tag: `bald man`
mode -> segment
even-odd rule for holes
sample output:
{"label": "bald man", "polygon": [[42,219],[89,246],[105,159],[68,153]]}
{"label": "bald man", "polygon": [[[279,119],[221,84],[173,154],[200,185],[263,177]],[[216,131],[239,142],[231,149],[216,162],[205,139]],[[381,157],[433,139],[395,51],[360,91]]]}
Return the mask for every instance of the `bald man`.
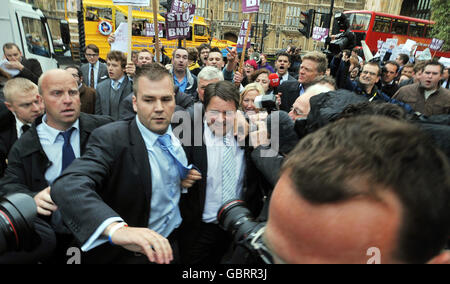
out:
{"label": "bald man", "polygon": [[53,215],[57,208],[50,196],[51,187],[54,181],[73,160],[83,154],[88,138],[94,129],[112,121],[110,117],[91,115],[80,112],[80,98],[77,83],[72,74],[64,70],[55,69],[48,71],[41,76],[39,80],[38,88],[47,112],[42,116],[38,117],[27,132],[23,134],[12,148],[8,158],[9,163],[4,176],[0,181],[0,195],[19,192],[28,194],[33,197],[36,203],[39,216],[52,223],[53,227],[57,233],[65,231],[64,227],[57,217]]}

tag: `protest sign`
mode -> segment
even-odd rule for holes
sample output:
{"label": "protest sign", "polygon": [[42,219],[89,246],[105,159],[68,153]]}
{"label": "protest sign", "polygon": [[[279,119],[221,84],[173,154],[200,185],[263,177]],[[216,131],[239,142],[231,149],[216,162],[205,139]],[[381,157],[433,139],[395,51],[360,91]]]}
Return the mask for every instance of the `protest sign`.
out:
{"label": "protest sign", "polygon": [[182,0],[174,0],[172,3],[171,10],[170,8],[170,13],[183,13],[187,11],[189,11],[190,14],[189,23],[193,23],[194,18],[195,14],[196,6],[197,5],[189,3],[181,1]]}
{"label": "protest sign", "polygon": [[313,32],[312,39],[318,41],[325,42],[325,40],[329,33],[329,29],[327,28],[318,27],[314,27]]}
{"label": "protest sign", "polygon": [[[242,23],[236,47],[238,48],[242,48],[244,47],[244,43],[246,36],[248,28],[249,21],[248,20],[244,20]],[[245,48],[250,48],[251,44],[251,39],[249,36],[247,42],[247,47]]]}
{"label": "protest sign", "polygon": [[260,4],[260,0],[242,0],[242,12],[245,13],[257,13],[259,10]]}
{"label": "protest sign", "polygon": [[[143,32],[143,36],[154,37],[155,35],[155,28],[154,30],[155,25],[152,23],[150,23],[146,22],[144,28]],[[158,25],[159,29],[159,36],[160,38],[164,36],[163,33],[163,24],[159,23]]]}
{"label": "protest sign", "polygon": [[189,36],[190,28],[189,17],[190,19],[190,11],[187,11],[183,13],[168,13],[166,17],[166,36],[168,40],[170,40],[186,38]]}
{"label": "protest sign", "polygon": [[115,32],[115,40],[111,45],[111,50],[115,50],[120,51],[126,53],[128,52],[128,40],[129,42],[128,35],[128,24],[126,23],[121,23]]}
{"label": "protest sign", "polygon": [[444,40],[436,39],[438,38],[433,38],[431,43],[429,47],[431,51],[432,50],[437,51],[441,49],[444,43]]}

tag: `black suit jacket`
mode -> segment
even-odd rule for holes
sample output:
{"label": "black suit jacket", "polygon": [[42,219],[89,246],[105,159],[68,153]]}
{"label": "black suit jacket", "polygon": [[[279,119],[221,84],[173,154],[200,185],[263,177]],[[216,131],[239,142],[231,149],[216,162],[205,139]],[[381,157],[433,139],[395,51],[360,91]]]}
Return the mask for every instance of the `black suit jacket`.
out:
{"label": "black suit jacket", "polygon": [[5,103],[0,103],[0,178],[3,177],[4,172],[7,166],[6,162],[9,152],[13,145],[17,140],[16,120],[12,112],[9,111],[4,104]]}
{"label": "black suit jacket", "polygon": [[[12,147],[8,157],[8,166],[6,169],[4,177],[0,180],[0,195],[5,194],[19,192],[34,196],[48,186],[45,176],[46,170],[51,166],[50,162],[43,149],[38,136],[36,128],[42,121],[42,116],[35,121],[30,129],[25,133],[21,137]],[[94,129],[112,121],[111,118],[91,115],[80,113],[80,150],[82,155],[85,151],[87,142],[90,135]]]}
{"label": "black suit jacket", "polygon": [[24,69],[15,77],[20,77],[28,79],[33,82],[33,83],[38,84],[39,77],[42,75],[42,69],[40,64],[38,60],[34,59],[27,59],[23,58],[21,62],[21,63],[24,67]]}
{"label": "black suit jacket", "polygon": [[299,96],[300,92],[300,83],[297,81],[288,81],[283,83],[282,83],[278,90],[279,93],[282,93],[281,100],[280,110],[283,110],[289,113],[291,109],[296,100]]}
{"label": "black suit jacket", "polygon": [[[99,226],[108,218],[121,216],[130,227],[147,227],[150,216],[152,191],[151,170],[148,159],[146,146],[137,126],[136,119],[126,121],[121,121],[109,124],[94,131],[89,140],[86,151],[82,157],[74,161],[55,182],[50,195],[59,208],[65,223],[81,245],[84,244]],[[126,263],[134,254],[118,246],[112,246],[108,242],[86,253],[83,257],[83,263]]]}
{"label": "black suit jacket", "polygon": [[[180,209],[183,220],[180,236],[180,249],[182,253],[197,239],[200,226],[202,222],[202,217],[205,206],[206,194],[206,189],[208,174],[208,167],[207,148],[202,138],[201,145],[195,146],[194,136],[203,138],[204,128],[202,123],[201,133],[196,133],[195,127],[193,127],[193,139],[190,146],[184,147],[189,163],[195,165],[200,171],[202,175],[202,179],[196,182],[193,187],[189,189],[187,194],[182,194],[180,202]],[[245,147],[245,155],[246,171],[244,178],[243,199],[254,216],[257,217],[263,207],[264,201],[270,193],[265,190],[269,184],[263,178],[254,165],[250,155],[253,148]],[[197,121],[196,127],[200,123]],[[197,119],[201,120],[200,115]]]}

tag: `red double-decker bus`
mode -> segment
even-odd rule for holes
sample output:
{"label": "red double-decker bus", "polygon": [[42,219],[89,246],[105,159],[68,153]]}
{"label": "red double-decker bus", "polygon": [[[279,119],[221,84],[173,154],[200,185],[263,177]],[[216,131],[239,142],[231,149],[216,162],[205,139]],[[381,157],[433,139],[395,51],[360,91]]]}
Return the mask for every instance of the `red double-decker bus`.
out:
{"label": "red double-decker bus", "polygon": [[[408,17],[377,12],[367,11],[348,11],[344,12],[349,20],[351,30],[355,33],[357,41],[357,45],[361,47],[361,40],[364,40],[374,55],[378,49],[377,44],[379,40],[385,41],[390,38],[398,38],[398,45],[405,43],[409,39],[417,42],[419,51],[426,49],[431,43],[432,39],[430,33],[434,23],[433,21],[426,20]],[[450,57],[450,51],[437,51],[435,55],[437,57]],[[434,56],[434,51],[431,52]]]}

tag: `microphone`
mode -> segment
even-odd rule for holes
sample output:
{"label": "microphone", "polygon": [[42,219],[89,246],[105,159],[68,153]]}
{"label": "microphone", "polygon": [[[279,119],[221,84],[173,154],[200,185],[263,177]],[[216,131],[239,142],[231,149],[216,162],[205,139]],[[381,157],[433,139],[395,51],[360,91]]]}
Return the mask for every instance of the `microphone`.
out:
{"label": "microphone", "polygon": [[279,94],[278,93],[278,88],[280,84],[280,79],[278,75],[279,74],[273,73],[269,75],[269,83],[270,87],[274,90],[273,93],[275,95]]}

